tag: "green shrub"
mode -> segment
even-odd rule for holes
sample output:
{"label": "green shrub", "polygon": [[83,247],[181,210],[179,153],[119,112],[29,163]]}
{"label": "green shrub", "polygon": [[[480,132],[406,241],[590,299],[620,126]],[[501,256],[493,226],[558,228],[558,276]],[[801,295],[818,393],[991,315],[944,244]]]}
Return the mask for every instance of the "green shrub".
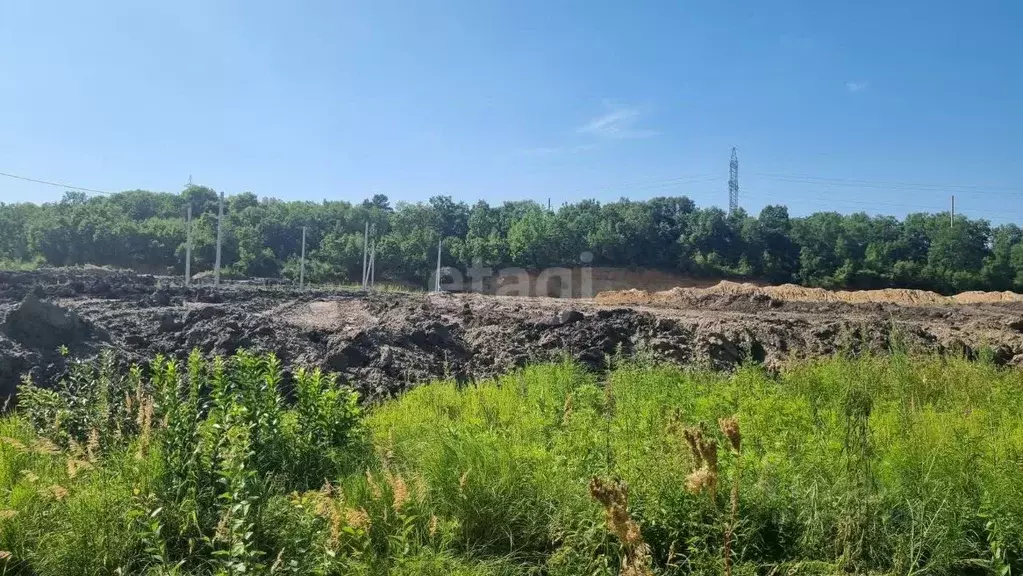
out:
{"label": "green shrub", "polygon": [[622,362],[600,378],[570,363],[536,366],[467,388],[445,381],[422,386],[363,414],[355,394],[324,373],[296,369],[290,399],[281,394],[282,371],[276,358],[245,353],[207,362],[195,353],[183,365],[158,357],[146,368],[119,370],[112,356],[73,368],[67,380],[52,391],[23,387],[19,412],[0,421],[0,550],[9,554],[0,566],[19,574],[187,573],[192,574],[772,574],[1023,574],[1023,372],[957,359],[905,356],[845,358],[803,362],[774,377],[753,366],[728,374]]}
{"label": "green shrub", "polygon": [[[291,408],[282,397],[280,363],[273,355],[257,356],[246,352],[207,363],[195,351],[184,366],[158,356],[145,371],[138,366],[118,372],[113,356],[105,354],[95,363],[77,363],[53,391],[41,389],[28,382],[20,389],[20,416],[5,422],[14,432],[4,453],[3,476],[22,529],[13,531],[19,562],[37,572],[58,574],[157,571],[249,573],[266,569],[274,560],[266,549],[281,536],[262,525],[263,506],[277,494],[317,487],[359,466],[367,453],[356,394],[316,371],[300,371],[297,379],[300,401]],[[42,498],[26,496],[26,476]],[[12,441],[25,446],[24,454],[10,454]]]}

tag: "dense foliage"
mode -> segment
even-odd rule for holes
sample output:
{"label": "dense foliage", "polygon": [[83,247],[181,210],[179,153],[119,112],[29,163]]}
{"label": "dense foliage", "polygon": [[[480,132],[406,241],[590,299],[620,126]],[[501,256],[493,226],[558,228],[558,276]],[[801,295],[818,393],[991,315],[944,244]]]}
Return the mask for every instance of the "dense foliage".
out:
{"label": "dense foliage", "polygon": [[275,359],[242,355],[206,364],[194,355],[185,366],[159,361],[147,379],[137,370],[121,374],[108,359],[98,367],[79,367],[57,391],[24,390],[20,414],[0,419],[0,571],[6,574],[248,574],[567,575],[800,574],[1014,574],[1023,569],[1023,372],[958,359],[894,357],[826,360],[794,366],[776,378],[753,366],[731,375],[639,364],[618,365],[601,381],[573,364],[537,366],[473,387],[431,383],[362,415],[350,393],[319,373],[296,372],[294,398],[287,401],[276,391],[280,374]]}
{"label": "dense foliage", "polygon": [[[308,277],[315,282],[356,282],[361,276],[364,225],[371,223],[376,230],[378,277],[424,286],[434,266],[438,241],[443,239],[445,264],[465,269],[475,262],[497,269],[514,266],[531,269],[579,265],[582,252],[593,253],[593,265],[653,268],[706,277],[752,278],[827,287],[874,288],[893,286],[932,289],[944,293],[974,289],[1023,290],[1023,230],[1013,224],[992,227],[987,221],[958,217],[952,226],[947,214],[911,214],[901,221],[893,217],[827,212],[791,219],[785,206],[767,206],[755,218],[740,210],[730,215],[717,208],[699,209],[686,197],[660,197],[645,201],[581,202],[550,211],[532,201],[468,205],[440,195],[424,203],[391,205],[383,194],[357,204],[342,201],[288,202],[242,193],[227,198],[223,263],[237,276],[297,277],[303,225],[307,227]],[[211,269],[214,258],[218,194],[208,188],[192,185],[180,194],[133,191],[94,197],[69,192],[60,203],[0,205],[0,264],[13,267],[29,261],[56,265],[107,265],[159,273],[184,272],[185,208],[191,203],[195,219],[193,273]]]}
{"label": "dense foliage", "polygon": [[96,363],[77,363],[55,390],[26,384],[20,388],[19,418],[9,418],[0,424],[0,540],[2,573],[46,574],[177,573],[247,574],[276,562],[266,551],[275,550],[278,572],[309,574],[310,569],[293,569],[312,542],[303,542],[299,526],[283,548],[277,538],[291,527],[285,518],[266,518],[281,512],[290,492],[321,488],[327,481],[362,471],[369,455],[356,394],[319,371],[296,370],[293,380],[294,401],[286,405],[281,390],[282,368],[275,356],[262,357],[242,352],[233,357],[206,362],[194,351],[185,365],[158,357],[151,364],[148,379],[138,366],[121,373],[108,353]]}

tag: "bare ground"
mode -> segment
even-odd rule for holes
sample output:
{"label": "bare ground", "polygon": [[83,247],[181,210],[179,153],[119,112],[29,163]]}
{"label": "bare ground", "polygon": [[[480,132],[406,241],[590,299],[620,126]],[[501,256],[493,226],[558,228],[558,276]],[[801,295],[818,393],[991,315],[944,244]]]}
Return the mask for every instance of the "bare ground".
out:
{"label": "bare ground", "polygon": [[58,349],[63,344],[72,357],[89,357],[108,347],[128,361],[144,362],[157,353],[182,358],[193,348],[208,354],[230,354],[241,348],[276,353],[289,371],[300,365],[335,371],[370,398],[391,395],[417,383],[447,375],[465,382],[503,372],[525,364],[569,357],[598,370],[606,366],[609,358],[639,354],[673,363],[729,369],[746,360],[774,369],[793,359],[869,351],[883,353],[896,344],[917,351],[974,355],[987,348],[998,363],[1023,365],[1023,302],[913,304],[868,302],[785,300],[757,290],[707,291],[682,298],[650,299],[634,302],[599,297],[595,300],[505,297],[470,294],[436,294],[301,292],[238,283],[218,289],[164,286],[155,277],[100,271],[49,270],[23,273],[0,273],[0,395],[10,394],[22,374],[29,373],[39,382],[53,382],[67,367]]}

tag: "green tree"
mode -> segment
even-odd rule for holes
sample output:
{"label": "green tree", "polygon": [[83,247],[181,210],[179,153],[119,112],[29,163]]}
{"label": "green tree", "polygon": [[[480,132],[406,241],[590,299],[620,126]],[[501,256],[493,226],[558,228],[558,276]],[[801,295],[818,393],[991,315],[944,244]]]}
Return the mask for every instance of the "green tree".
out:
{"label": "green tree", "polygon": [[558,225],[559,221],[556,214],[538,207],[526,213],[512,225],[508,233],[508,241],[509,251],[513,264],[525,268],[540,269],[569,263],[572,259],[565,251],[567,237],[564,228]]}
{"label": "green tree", "polygon": [[[519,266],[533,269],[577,265],[582,251],[593,252],[596,265],[653,268],[700,276],[760,278],[774,283],[794,281],[809,285],[853,289],[901,286],[950,292],[968,289],[1023,289],[1023,231],[1014,224],[993,228],[985,221],[958,217],[950,227],[947,214],[911,214],[901,221],[893,217],[825,212],[793,219],[784,206],[767,206],[754,218],[741,209],[729,214],[717,208],[698,208],[686,197],[659,197],[644,201],[624,199],[604,204],[591,199],[564,205],[554,213],[534,201],[507,202],[495,207],[482,201],[470,206],[446,196],[436,196],[423,203],[392,203],[381,193],[363,201],[283,201],[246,192],[225,197],[223,264],[232,273],[248,276],[296,276],[305,228],[308,278],[315,281],[358,281],[361,275],[364,227],[370,224],[377,247],[378,277],[424,284],[434,268],[438,241],[442,240],[444,263],[466,268],[477,261],[492,267]],[[0,204],[0,262],[40,261],[52,265],[99,264],[157,273],[181,273],[184,267],[186,206],[193,208],[194,272],[213,269],[219,194],[211,188],[190,184],[179,194],[134,190],[108,196],[69,192],[58,202],[35,204]]]}
{"label": "green tree", "polygon": [[981,283],[989,289],[1000,290],[1010,290],[1016,287],[1016,270],[1013,265],[1013,249],[1023,241],[1023,230],[1014,224],[1008,224],[993,228],[990,253],[985,257],[981,273]]}

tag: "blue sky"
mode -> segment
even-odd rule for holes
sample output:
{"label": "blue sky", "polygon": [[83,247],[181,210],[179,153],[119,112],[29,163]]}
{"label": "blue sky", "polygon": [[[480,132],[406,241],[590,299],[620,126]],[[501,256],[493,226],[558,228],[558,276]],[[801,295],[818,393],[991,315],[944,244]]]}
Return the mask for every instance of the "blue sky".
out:
{"label": "blue sky", "polygon": [[[1016,1],[779,2],[538,0],[278,1],[177,0],[173,2],[3,0],[0,14],[0,171],[103,190],[142,189],[179,191],[188,178],[230,194],[243,191],[289,199],[361,199],[378,192],[408,202],[443,193],[467,201],[615,199],[687,194],[700,205],[727,206],[727,169],[731,146],[739,149],[741,204],[754,213],[767,203],[787,203],[795,215],[828,209],[902,215],[913,210],[944,210],[954,190],[960,212],[998,222],[1023,220],[1023,3]],[[0,177],[0,202],[59,200],[61,189]]]}

